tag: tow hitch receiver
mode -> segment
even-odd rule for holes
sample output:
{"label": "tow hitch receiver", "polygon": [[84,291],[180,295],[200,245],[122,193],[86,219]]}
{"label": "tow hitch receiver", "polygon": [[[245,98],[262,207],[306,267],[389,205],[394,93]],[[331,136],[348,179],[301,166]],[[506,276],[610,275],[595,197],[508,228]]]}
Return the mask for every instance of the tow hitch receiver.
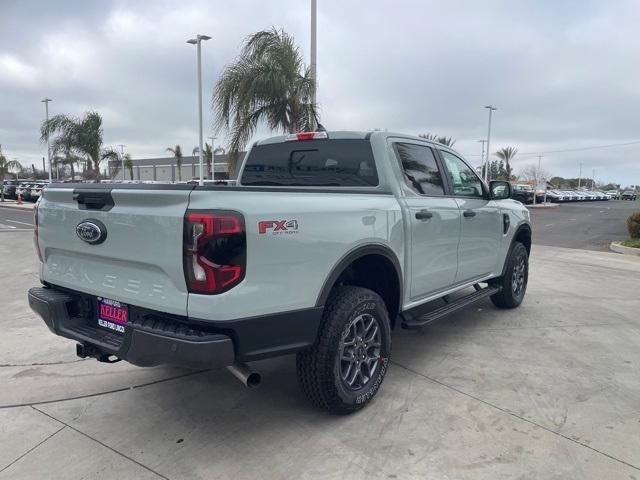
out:
{"label": "tow hitch receiver", "polygon": [[90,344],[76,344],[76,353],[78,357],[83,358],[94,358],[103,363],[116,363],[122,360],[121,359],[111,354],[105,353],[95,346]]}

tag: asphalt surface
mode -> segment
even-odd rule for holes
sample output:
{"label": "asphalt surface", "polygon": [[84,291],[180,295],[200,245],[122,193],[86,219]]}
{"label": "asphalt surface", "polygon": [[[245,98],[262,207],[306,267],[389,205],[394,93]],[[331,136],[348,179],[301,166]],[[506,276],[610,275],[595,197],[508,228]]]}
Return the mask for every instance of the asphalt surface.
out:
{"label": "asphalt surface", "polygon": [[557,209],[530,209],[533,232],[533,244],[590,250],[607,251],[611,242],[629,238],[626,223],[628,217],[634,212],[640,211],[640,201],[611,200],[598,202],[580,202],[564,203]]}
{"label": "asphalt surface", "polygon": [[15,231],[29,230],[33,230],[33,212],[20,210],[13,208],[5,207],[4,208],[0,202],[0,233]]}

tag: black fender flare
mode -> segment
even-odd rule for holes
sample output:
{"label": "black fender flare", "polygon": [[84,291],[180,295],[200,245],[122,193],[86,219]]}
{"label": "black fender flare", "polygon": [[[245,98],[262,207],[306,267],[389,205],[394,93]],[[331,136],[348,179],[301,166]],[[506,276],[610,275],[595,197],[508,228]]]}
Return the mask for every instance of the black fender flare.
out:
{"label": "black fender flare", "polygon": [[522,231],[527,231],[530,238],[532,237],[532,230],[529,224],[523,222],[516,230],[513,236],[504,262],[503,267],[501,274],[501,277],[505,275],[507,264],[517,238]]}
{"label": "black fender flare", "polygon": [[318,307],[324,306],[334,284],[347,267],[360,258],[369,255],[380,255],[390,260],[393,265],[396,272],[399,288],[399,299],[398,312],[401,308],[403,295],[403,278],[399,260],[393,251],[387,246],[380,244],[366,244],[368,245],[359,246],[346,253],[334,266],[325,280],[322,288],[317,298],[316,305]]}

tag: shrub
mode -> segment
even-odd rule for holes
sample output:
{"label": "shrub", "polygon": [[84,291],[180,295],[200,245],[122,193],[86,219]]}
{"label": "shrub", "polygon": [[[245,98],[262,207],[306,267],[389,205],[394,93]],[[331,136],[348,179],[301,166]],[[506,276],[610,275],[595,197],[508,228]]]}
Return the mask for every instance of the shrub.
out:
{"label": "shrub", "polygon": [[629,217],[627,221],[628,230],[631,238],[636,239],[640,239],[640,212],[636,212]]}
{"label": "shrub", "polygon": [[622,245],[628,247],[636,248],[640,249],[640,239],[629,239],[631,240],[626,240],[621,242]]}

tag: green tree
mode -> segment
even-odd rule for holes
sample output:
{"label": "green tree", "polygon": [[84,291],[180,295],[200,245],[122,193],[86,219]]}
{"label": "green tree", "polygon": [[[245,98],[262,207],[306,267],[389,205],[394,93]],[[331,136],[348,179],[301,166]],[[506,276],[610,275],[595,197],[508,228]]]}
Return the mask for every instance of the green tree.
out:
{"label": "green tree", "polygon": [[178,180],[182,182],[182,175],[181,171],[183,154],[180,145],[176,145],[174,148],[168,147],[165,151],[171,152],[176,160],[176,162],[178,170]]}
{"label": "green tree", "polygon": [[111,175],[113,179],[117,178],[121,168],[121,165],[124,161],[124,165],[125,171],[129,171],[130,180],[134,180],[133,169],[134,165],[130,154],[128,153],[124,154],[124,156],[120,155],[116,150],[110,150],[108,156],[109,160],[113,161]]}
{"label": "green tree", "polygon": [[54,134],[53,149],[57,152],[61,151],[76,154],[83,157],[87,163],[87,168],[92,171],[96,179],[100,179],[100,162],[107,157],[102,147],[103,137],[102,118],[96,111],[90,111],[85,113],[81,119],[63,114],[56,115],[48,121],[43,122],[41,128],[41,141],[46,141],[47,133]]}
{"label": "green tree", "polygon": [[312,130],[318,124],[317,109],[314,99],[315,83],[309,68],[304,65],[302,55],[292,36],[283,31],[274,28],[258,32],[247,38],[240,55],[235,62],[226,67],[215,87],[212,105],[216,118],[217,128],[230,132],[229,150],[230,162],[236,163],[240,152],[254,133],[259,123],[263,120],[271,129],[292,133],[303,130]]}
{"label": "green tree", "polygon": [[440,136],[435,134],[425,133],[427,134],[419,134],[418,136],[427,140],[433,141],[452,148],[456,141],[453,137]]}
{"label": "green tree", "polygon": [[0,201],[4,203],[4,184],[5,176],[12,171],[20,171],[22,168],[21,164],[15,160],[9,160],[5,157],[0,148]]}
{"label": "green tree", "polygon": [[518,149],[514,147],[504,147],[493,154],[501,159],[504,163],[506,177],[506,181],[507,180],[511,181],[512,175],[511,160],[514,158],[518,151]]}
{"label": "green tree", "polygon": [[[203,151],[207,167],[207,178],[211,178],[212,169],[212,165],[213,151],[210,145],[206,141]],[[199,155],[199,147],[197,146],[193,148],[192,155]]]}
{"label": "green tree", "polygon": [[128,153],[124,155],[124,165],[125,169],[129,171],[130,180],[134,180],[133,167],[134,166],[133,161],[130,154]]}

